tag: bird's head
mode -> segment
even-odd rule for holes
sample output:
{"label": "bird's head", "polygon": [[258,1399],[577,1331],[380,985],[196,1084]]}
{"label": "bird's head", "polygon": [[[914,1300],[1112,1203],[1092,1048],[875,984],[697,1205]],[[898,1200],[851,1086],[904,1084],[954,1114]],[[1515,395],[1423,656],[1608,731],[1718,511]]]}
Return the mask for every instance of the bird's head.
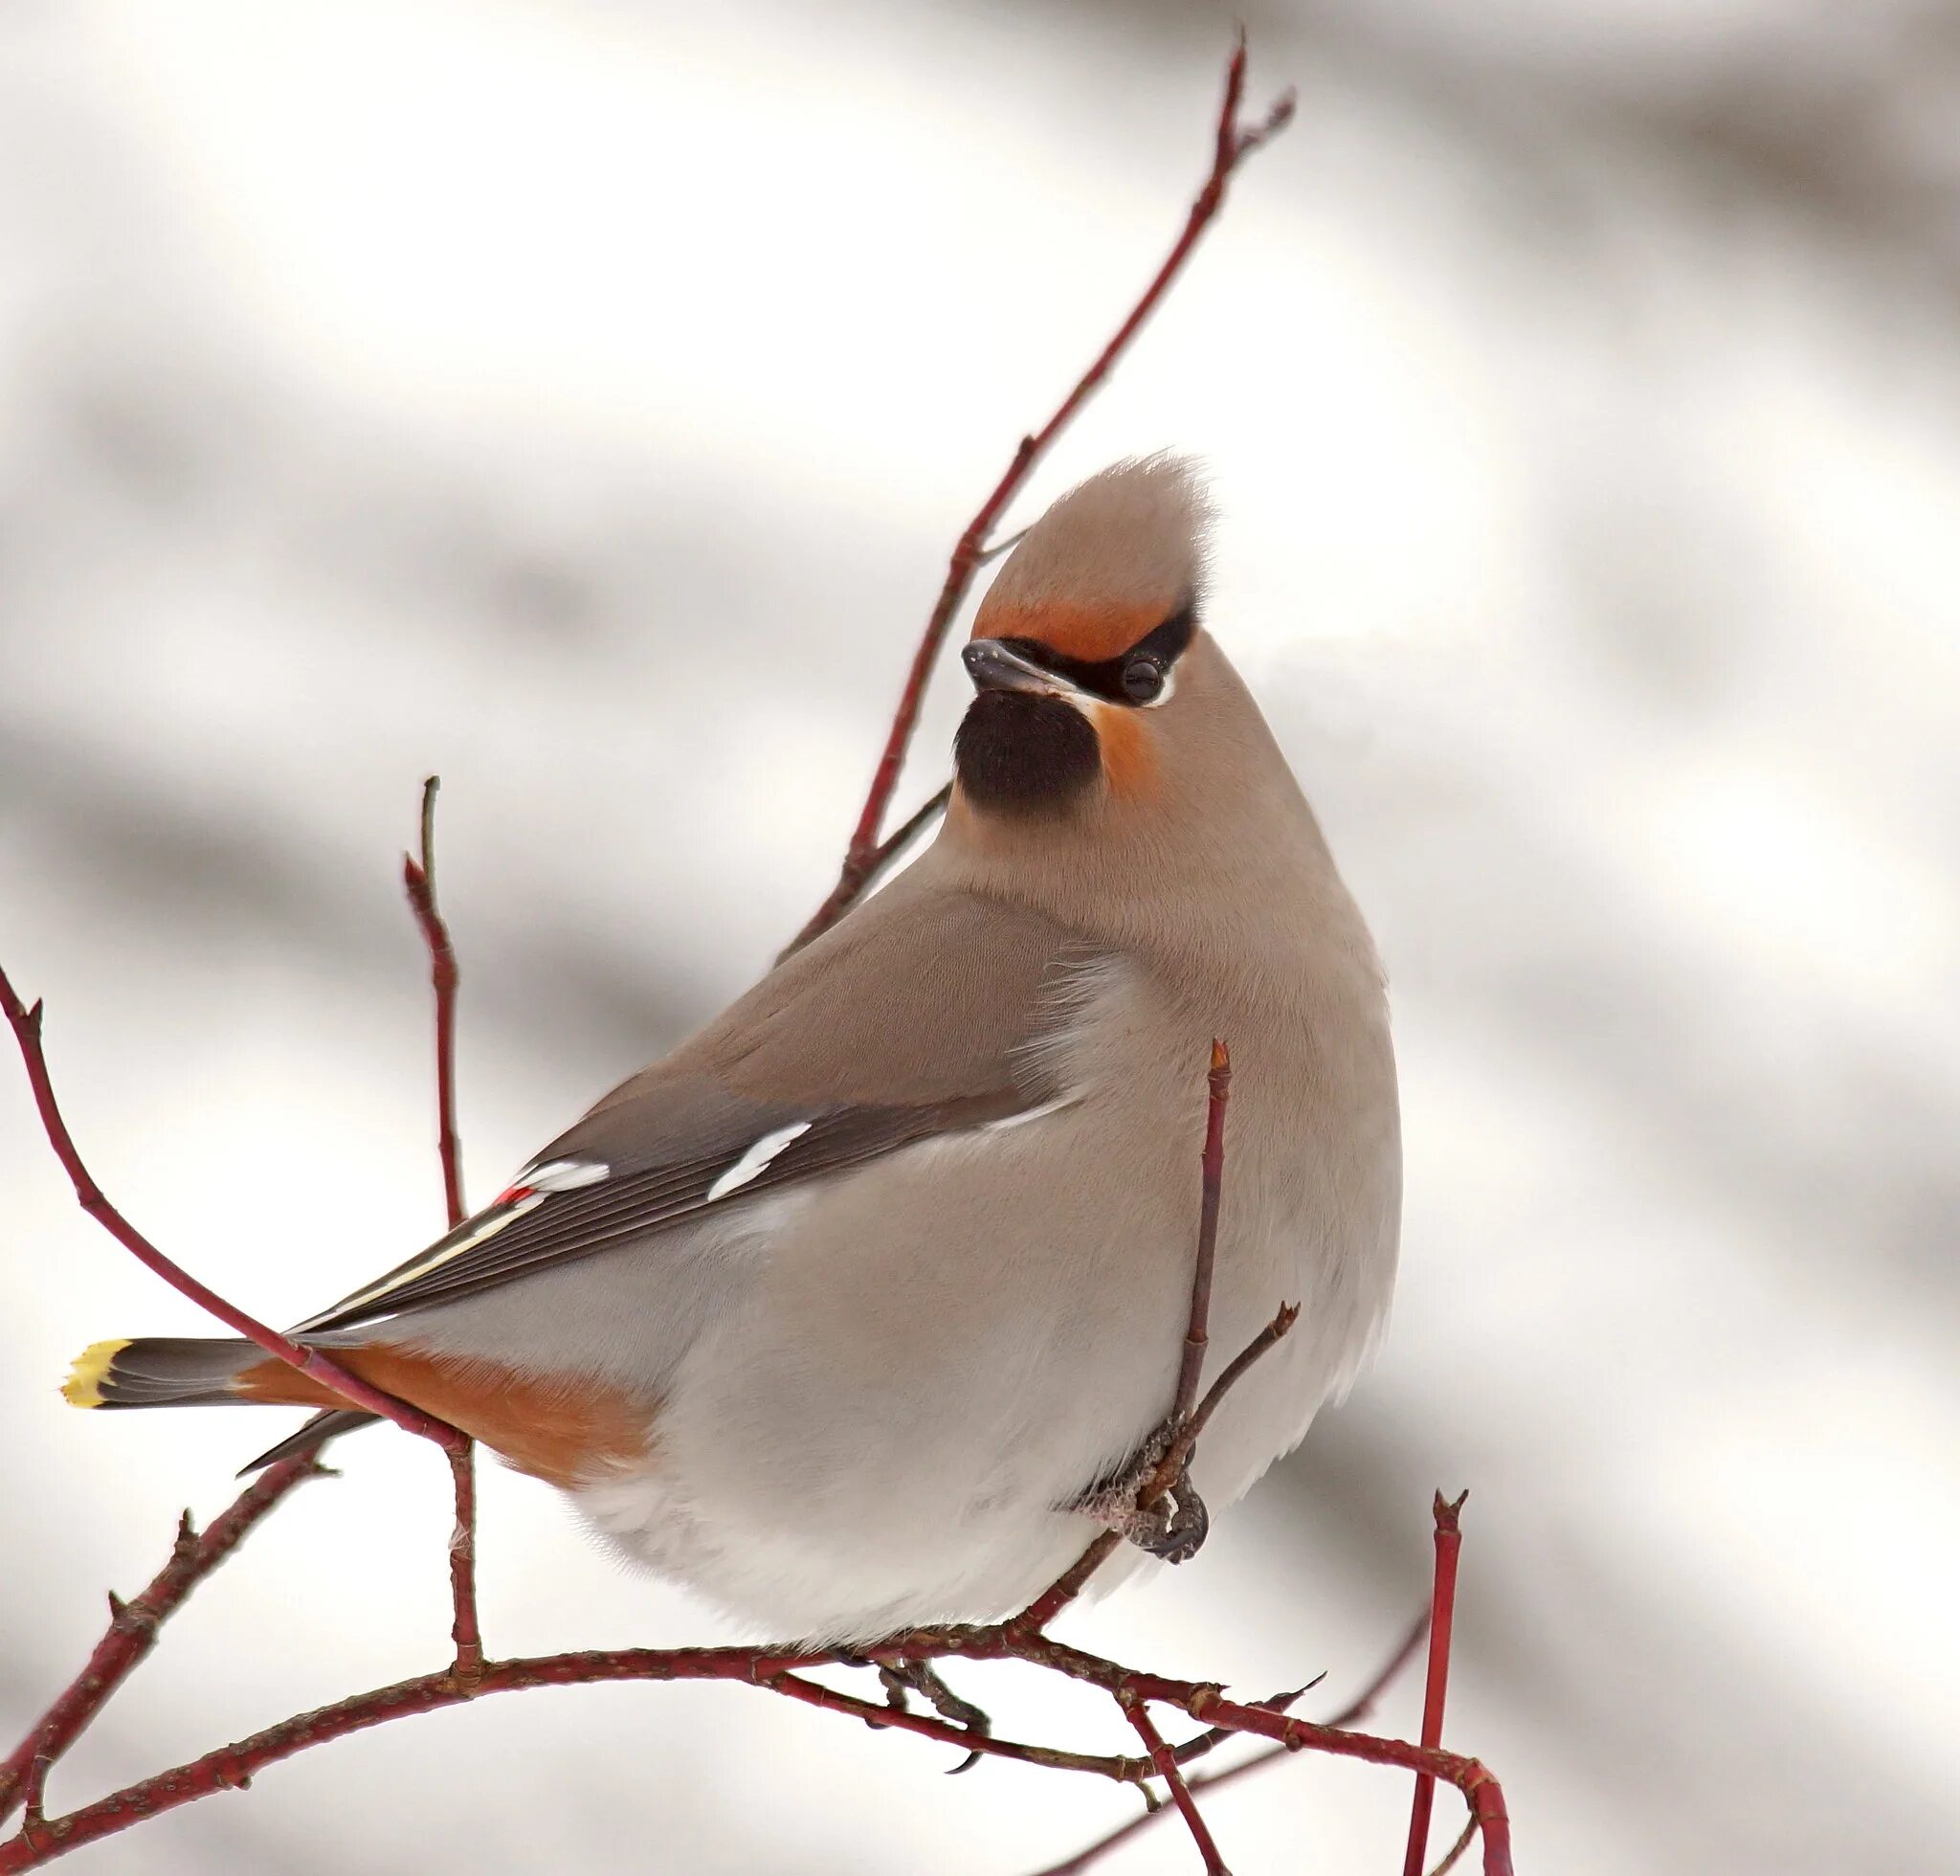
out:
{"label": "bird's head", "polygon": [[1147,812],[1177,779],[1183,744],[1220,703],[1215,676],[1224,664],[1199,628],[1208,505],[1189,463],[1159,455],[1117,464],[1057,501],[1015,547],[981,604],[964,660],[976,690],[954,744],[958,792],[967,810],[995,823],[1074,820],[1107,810]]}

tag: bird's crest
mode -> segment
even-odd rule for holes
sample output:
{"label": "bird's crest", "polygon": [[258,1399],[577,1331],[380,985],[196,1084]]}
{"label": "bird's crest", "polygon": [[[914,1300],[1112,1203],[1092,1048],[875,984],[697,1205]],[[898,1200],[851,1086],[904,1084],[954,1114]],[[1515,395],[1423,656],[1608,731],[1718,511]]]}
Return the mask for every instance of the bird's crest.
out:
{"label": "bird's crest", "polygon": [[1081,483],[1055,502],[1015,547],[977,610],[974,637],[1033,640],[1076,660],[1095,661],[1118,657],[1172,614],[1197,601],[1204,576],[1211,508],[1192,460],[1159,453],[1121,462]]}

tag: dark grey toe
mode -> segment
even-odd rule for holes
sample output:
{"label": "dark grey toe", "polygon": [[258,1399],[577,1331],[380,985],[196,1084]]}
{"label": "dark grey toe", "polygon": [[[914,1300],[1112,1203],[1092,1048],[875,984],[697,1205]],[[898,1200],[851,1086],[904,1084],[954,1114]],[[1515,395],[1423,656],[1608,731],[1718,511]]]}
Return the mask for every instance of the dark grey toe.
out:
{"label": "dark grey toe", "polygon": [[1209,1515],[1206,1506],[1187,1476],[1144,1517],[1129,1534],[1134,1543],[1161,1560],[1176,1565],[1188,1560],[1202,1547],[1209,1532]]}

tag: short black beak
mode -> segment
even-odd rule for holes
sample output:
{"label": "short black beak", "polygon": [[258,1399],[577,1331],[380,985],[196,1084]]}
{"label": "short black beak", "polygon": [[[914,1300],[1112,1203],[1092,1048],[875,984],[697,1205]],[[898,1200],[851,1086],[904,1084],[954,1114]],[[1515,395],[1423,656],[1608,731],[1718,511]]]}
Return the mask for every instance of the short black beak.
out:
{"label": "short black beak", "polygon": [[1002,690],[1062,695],[1070,688],[1066,682],[996,639],[977,639],[969,643],[962,652],[963,663],[978,691]]}

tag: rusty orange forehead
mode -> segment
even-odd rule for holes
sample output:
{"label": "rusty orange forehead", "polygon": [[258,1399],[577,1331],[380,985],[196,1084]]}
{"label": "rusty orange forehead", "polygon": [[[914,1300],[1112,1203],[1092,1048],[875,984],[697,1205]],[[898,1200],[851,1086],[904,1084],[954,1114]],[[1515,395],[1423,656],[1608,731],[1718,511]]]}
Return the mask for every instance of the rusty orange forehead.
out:
{"label": "rusty orange forehead", "polygon": [[1110,604],[1084,605],[1047,601],[1032,605],[980,606],[972,636],[1030,639],[1071,659],[1094,663],[1119,656],[1163,622],[1169,608],[1161,606]]}

